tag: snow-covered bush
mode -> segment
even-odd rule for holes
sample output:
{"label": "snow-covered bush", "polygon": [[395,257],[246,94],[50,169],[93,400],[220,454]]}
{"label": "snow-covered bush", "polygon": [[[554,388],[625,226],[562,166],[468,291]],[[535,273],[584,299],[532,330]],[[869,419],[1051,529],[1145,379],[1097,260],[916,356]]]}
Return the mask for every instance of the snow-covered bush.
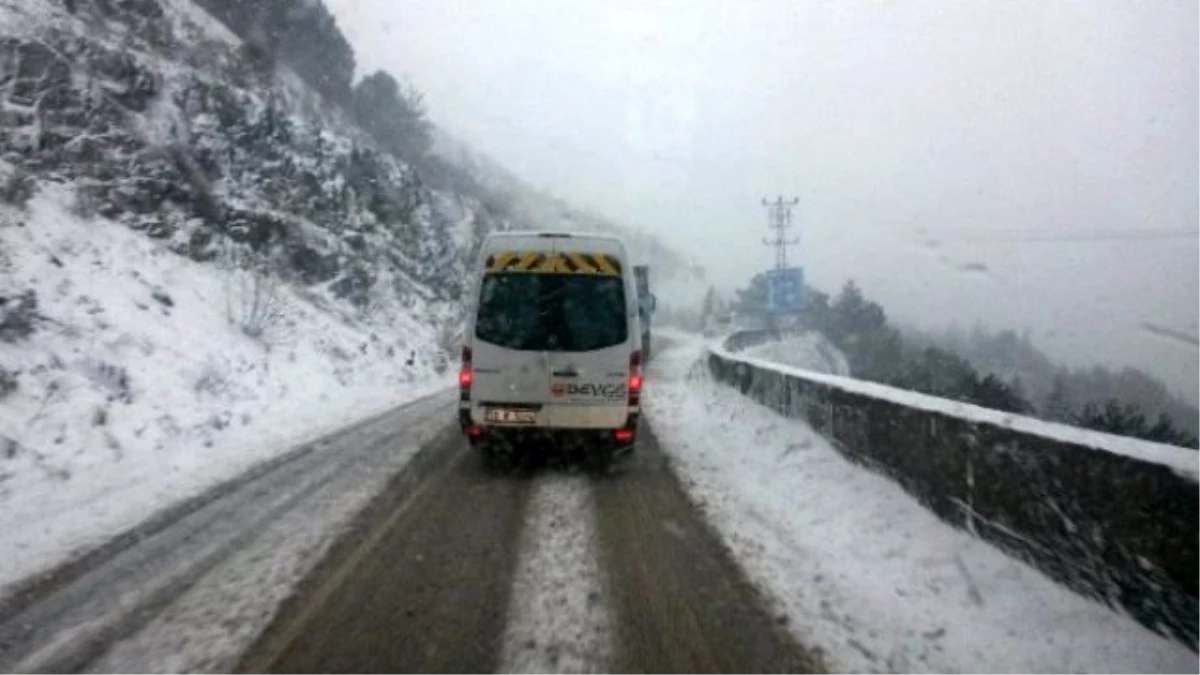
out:
{"label": "snow-covered bush", "polygon": [[0,401],[2,401],[18,389],[19,385],[18,377],[19,372],[10,370],[0,367]]}
{"label": "snow-covered bush", "polygon": [[70,212],[83,220],[90,220],[96,216],[98,208],[97,189],[95,185],[90,182],[81,182],[76,183],[74,196],[70,206]]}
{"label": "snow-covered bush", "polygon": [[231,245],[228,249],[226,267],[228,274],[226,281],[226,312],[228,321],[239,328],[248,337],[269,344],[281,337],[282,322],[286,309],[284,295],[279,278],[271,269],[271,256],[256,253]]}
{"label": "snow-covered bush", "polygon": [[35,332],[35,323],[38,317],[38,309],[37,294],[30,289],[18,295],[12,296],[0,296],[0,341],[11,343],[28,338]]}
{"label": "snow-covered bush", "polygon": [[20,208],[24,208],[35,192],[36,182],[30,174],[22,169],[5,164],[0,170],[0,202],[10,204]]}

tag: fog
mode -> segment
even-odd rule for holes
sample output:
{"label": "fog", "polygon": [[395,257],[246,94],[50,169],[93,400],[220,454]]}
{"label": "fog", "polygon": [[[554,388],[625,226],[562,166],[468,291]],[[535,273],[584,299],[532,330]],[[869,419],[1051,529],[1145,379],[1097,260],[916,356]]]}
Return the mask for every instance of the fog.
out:
{"label": "fog", "polygon": [[656,234],[705,268],[713,282],[727,289],[741,285],[773,261],[761,197],[798,196],[795,219],[801,242],[790,254],[817,287],[832,291],[852,277],[897,320],[929,328],[975,324],[1030,331],[1036,344],[1071,364],[1137,365],[1194,400],[1198,393],[1198,261],[1197,4],[1193,2],[785,2],[534,1],[336,0],[329,3],[358,56],[360,74],[380,67],[407,77],[424,93],[434,122],[536,185],[579,205]]}

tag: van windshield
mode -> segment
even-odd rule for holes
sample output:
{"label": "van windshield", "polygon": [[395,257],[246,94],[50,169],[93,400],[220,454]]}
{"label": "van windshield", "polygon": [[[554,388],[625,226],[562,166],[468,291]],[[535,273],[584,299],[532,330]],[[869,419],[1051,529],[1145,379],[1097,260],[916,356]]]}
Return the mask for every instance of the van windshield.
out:
{"label": "van windshield", "polygon": [[476,338],[509,349],[533,351],[585,352],[623,344],[627,339],[624,282],[618,277],[514,272],[489,274],[484,276],[476,322]]}

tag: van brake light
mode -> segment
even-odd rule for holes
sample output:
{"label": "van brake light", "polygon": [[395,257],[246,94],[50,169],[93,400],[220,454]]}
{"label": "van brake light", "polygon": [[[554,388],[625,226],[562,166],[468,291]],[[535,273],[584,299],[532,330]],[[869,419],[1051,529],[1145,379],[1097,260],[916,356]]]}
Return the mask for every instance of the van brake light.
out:
{"label": "van brake light", "polygon": [[638,405],[640,400],[640,395],[643,383],[642,364],[642,352],[639,350],[632,353],[630,359],[630,370],[628,387],[629,397],[629,406]]}
{"label": "van brake light", "polygon": [[460,391],[463,398],[469,397],[470,388],[473,381],[472,360],[472,350],[468,347],[463,347],[461,360],[462,362],[458,380],[459,378]]}

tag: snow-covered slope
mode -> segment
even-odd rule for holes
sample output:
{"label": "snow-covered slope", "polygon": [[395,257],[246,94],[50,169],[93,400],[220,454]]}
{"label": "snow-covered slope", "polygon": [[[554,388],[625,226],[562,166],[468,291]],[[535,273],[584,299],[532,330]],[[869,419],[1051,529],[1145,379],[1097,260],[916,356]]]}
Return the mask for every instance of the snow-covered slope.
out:
{"label": "snow-covered slope", "polygon": [[365,321],[343,319],[329,299],[280,285],[271,298],[277,310],[261,339],[249,338],[230,317],[253,299],[241,291],[242,276],[178,256],[163,245],[108,219],[81,219],[69,211],[70,190],[49,184],[22,211],[0,204],[0,296],[11,299],[14,288],[37,288],[31,337],[0,344],[0,373],[15,386],[0,398],[0,516],[5,555],[0,557],[0,587],[97,543],[145,518],[162,504],[182,499],[317,434],[451,383],[437,354],[433,329],[405,311]]}
{"label": "snow-covered slope", "polygon": [[447,384],[464,267],[482,233],[501,224],[482,214],[476,198],[423,188],[410,167],[383,151],[284,68],[266,74],[248,67],[236,37],[188,0],[38,1],[0,4],[0,546],[0,589],[90,548],[177,502],[315,435]]}
{"label": "snow-covered slope", "polygon": [[173,251],[199,261],[214,260],[228,241],[270,262],[278,276],[308,286],[322,285],[357,310],[368,312],[381,302],[456,301],[474,240],[500,223],[487,219],[473,195],[439,193],[424,187],[414,168],[381,149],[337,108],[325,104],[285,67],[266,71],[247,60],[235,38],[187,0],[143,0],[127,3],[45,1],[0,7],[0,75],[9,83],[0,94],[0,154],[37,184],[49,181],[70,185],[81,210],[98,213],[167,243]]}

